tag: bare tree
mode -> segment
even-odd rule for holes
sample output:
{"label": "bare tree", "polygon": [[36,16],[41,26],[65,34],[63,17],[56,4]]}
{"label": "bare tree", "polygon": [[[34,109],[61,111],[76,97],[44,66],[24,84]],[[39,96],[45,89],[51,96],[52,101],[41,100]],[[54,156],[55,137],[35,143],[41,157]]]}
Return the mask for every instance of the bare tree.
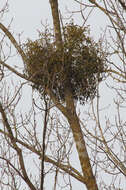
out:
{"label": "bare tree", "polygon": [[[126,40],[126,5],[125,1],[121,0],[109,0],[111,1],[106,0],[99,2],[91,0],[87,1],[78,1],[74,0],[81,5],[82,9],[87,9],[90,11],[92,10],[102,12],[106,17],[106,19],[109,19],[108,23],[105,27],[105,32],[101,40],[105,42],[107,47],[109,50],[108,67],[106,70],[106,74],[108,74],[108,80],[106,80],[107,87],[103,86],[97,89],[99,94],[96,100],[92,102],[90,109],[86,112],[87,116],[87,119],[94,121],[94,132],[88,126],[86,126],[81,122],[84,128],[88,138],[89,142],[94,144],[97,146],[90,146],[91,149],[98,165],[105,173],[111,174],[112,180],[110,186],[105,181],[100,188],[111,189],[118,189],[123,188],[123,183],[125,181],[126,173],[125,150],[126,145],[125,138],[126,133],[125,128],[125,115],[124,117],[125,109],[125,89],[126,77],[125,73],[126,65],[126,48],[125,44]],[[105,88],[113,93],[113,98],[110,106],[108,105],[103,109],[102,109],[104,97],[101,93],[101,88]],[[90,122],[85,121],[89,124]]]}
{"label": "bare tree", "polygon": [[[120,84],[120,89],[113,87],[110,88],[115,91],[120,99],[115,101],[117,108],[117,115],[115,119],[114,132],[113,127],[109,118],[106,119],[106,126],[102,128],[100,113],[99,102],[100,100],[98,86],[100,81],[96,76],[97,82],[97,97],[93,103],[93,99],[96,95],[96,91],[91,99],[92,103],[91,108],[85,115],[84,122],[76,111],[75,97],[70,85],[66,86],[62,92],[61,85],[66,79],[66,75],[64,71],[66,57],[72,58],[64,50],[66,47],[67,35],[66,30],[73,28],[75,33],[77,28],[71,25],[61,27],[62,20],[59,16],[58,0],[50,0],[54,30],[53,42],[50,43],[46,37],[46,45],[43,50],[46,56],[47,48],[52,52],[47,56],[56,55],[56,57],[62,64],[53,68],[53,75],[50,76],[50,72],[47,68],[46,63],[44,66],[45,72],[49,79],[49,84],[45,85],[42,95],[46,98],[41,100],[41,89],[36,87],[37,83],[41,87],[40,82],[43,83],[43,81],[35,81],[36,78],[41,79],[40,75],[38,70],[30,76],[28,72],[24,74],[20,69],[9,65],[8,61],[11,56],[11,51],[10,42],[15,48],[22,60],[26,71],[30,63],[28,53],[10,32],[10,26],[6,27],[0,22],[1,36],[1,60],[0,58],[1,72],[0,102],[1,124],[1,154],[0,161],[2,173],[0,181],[1,188],[9,187],[11,189],[22,189],[22,183],[25,187],[25,183],[31,189],[44,189],[44,180],[48,174],[54,173],[54,190],[59,186],[59,176],[61,176],[67,188],[72,189],[71,176],[85,185],[88,190],[98,190],[97,179],[98,172],[100,168],[111,175],[120,174],[126,175],[125,158],[125,121],[121,117],[120,106],[125,105],[125,88],[122,89],[123,84],[125,84],[125,36],[126,31],[125,22],[125,2],[121,1],[103,1],[101,5],[91,0],[86,2],[90,4],[86,4],[76,0],[76,2],[89,9],[96,8],[104,13],[110,20],[111,25],[108,30],[115,30],[116,40],[111,34],[111,38],[113,43],[109,44],[110,48],[109,54],[110,58],[108,61],[109,67],[103,69],[106,73]],[[29,84],[33,86],[33,90],[28,113],[24,114],[19,110],[22,103],[23,92],[23,88],[29,88]],[[73,143],[75,143],[81,168],[81,172],[72,166],[70,161],[73,148]],[[12,77],[16,73],[16,79],[21,81],[13,87],[13,83],[7,84],[11,73]],[[4,48],[5,36],[10,40],[7,42],[10,49],[10,54],[5,56]],[[39,53],[40,41],[29,42],[27,47],[33,47],[33,53],[36,43],[38,48],[37,61]],[[116,54],[121,62],[119,66],[114,63],[113,58]],[[114,143],[120,143],[120,154],[115,151]],[[28,165],[28,158],[37,170],[33,171]],[[86,90],[90,82],[84,78],[83,85]],[[88,128],[92,119],[94,128],[92,129]],[[107,186],[99,183],[99,188],[107,188]],[[55,82],[60,75],[62,81]],[[60,85],[60,92],[54,84]],[[8,86],[13,90],[13,94],[8,90]],[[114,182],[110,188],[116,189]],[[88,37],[88,43],[93,44]],[[83,9],[79,12],[83,15]],[[67,181],[65,181],[65,175],[67,175]],[[74,54],[72,59],[78,55]],[[5,7],[0,11],[6,10]],[[34,89],[37,89],[38,95]],[[89,153],[86,149],[89,148]],[[85,22],[87,20],[83,17]],[[95,47],[92,52],[96,50]]]}
{"label": "bare tree", "polygon": [[[6,78],[6,73],[4,78],[5,82],[1,83],[1,98],[0,107],[2,126],[1,132],[2,136],[1,142],[6,142],[6,147],[9,153],[1,147],[1,160],[3,160],[3,176],[7,178],[7,182],[1,179],[1,186],[7,186],[13,188],[19,188],[20,183],[13,179],[14,175],[18,176],[27,184],[30,189],[38,189],[39,187],[38,183],[34,183],[32,179],[32,174],[28,173],[27,169],[26,164],[25,154],[32,152],[39,156],[42,160],[41,185],[40,189],[43,189],[44,166],[44,162],[52,163],[53,167],[56,167],[55,186],[56,187],[57,176],[61,169],[63,171],[74,177],[86,185],[88,189],[98,189],[96,184],[96,180],[93,174],[91,166],[89,157],[87,151],[81,128],[74,104],[74,100],[69,90],[66,93],[65,101],[66,103],[66,107],[60,103],[48,88],[46,92],[50,97],[54,105],[58,108],[67,119],[73,134],[74,139],[79,157],[80,162],[83,174],[82,174],[72,167],[69,162],[69,152],[71,147],[69,144],[69,151],[66,148],[67,140],[68,142],[69,132],[65,135],[59,138],[59,130],[57,126],[56,132],[60,147],[58,148],[57,153],[54,157],[56,157],[56,161],[45,155],[45,148],[49,149],[48,148],[49,141],[51,135],[53,131],[53,119],[51,119],[51,129],[49,129],[48,135],[49,136],[45,138],[46,133],[44,133],[43,140],[43,145],[39,142],[37,134],[36,112],[33,105],[31,112],[25,115],[20,114],[19,117],[15,115],[16,113],[16,108],[21,98],[20,92],[22,88],[25,84],[21,82],[21,84],[16,88],[12,97],[11,98],[8,90],[7,95],[3,96],[3,90],[7,81]],[[2,73],[5,67],[10,71],[23,79],[28,81],[32,81],[32,79],[26,76],[7,64],[6,63],[10,56],[6,57],[3,52],[2,45],[4,37],[7,36],[10,41],[16,49],[25,64],[27,64],[27,57],[24,52],[20,45],[9,31],[9,27],[7,28],[0,22],[0,28],[3,32],[3,36],[1,40],[1,68],[3,68]],[[50,1],[52,12],[54,24],[55,35],[56,43],[56,47],[62,49],[62,40],[61,36],[58,6],[58,1]],[[45,115],[45,123],[44,128],[48,127],[47,126],[47,119]],[[45,109],[37,107],[41,112]],[[44,113],[47,115],[47,107]],[[65,158],[66,160],[66,164],[63,164]],[[45,145],[45,143],[46,138],[48,140]],[[49,106],[48,110],[52,109]],[[62,127],[62,132],[64,130]]]}

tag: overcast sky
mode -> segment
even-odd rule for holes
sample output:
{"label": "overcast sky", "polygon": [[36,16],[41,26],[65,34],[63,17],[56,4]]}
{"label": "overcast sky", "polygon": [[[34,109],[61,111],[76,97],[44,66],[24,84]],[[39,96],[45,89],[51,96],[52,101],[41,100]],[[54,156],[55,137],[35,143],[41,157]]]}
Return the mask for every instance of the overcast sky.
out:
{"label": "overcast sky", "polygon": [[[20,0],[22,1],[16,0],[9,0],[9,14],[6,16],[4,21],[8,24],[13,17],[13,22],[14,30],[16,33],[20,32],[24,32],[24,37],[28,37],[35,38],[37,37],[37,29],[41,30],[41,21],[44,25],[46,22],[52,25],[52,19],[50,7],[49,2],[49,0],[44,0],[46,1],[40,0]],[[106,25],[106,21],[104,15],[95,9],[95,11],[93,11],[94,17],[90,17],[89,20],[89,24],[91,24],[93,35],[94,36],[99,38],[101,33],[99,29],[104,27]],[[77,3],[73,3],[73,1],[69,0],[59,0],[59,5],[61,12],[65,19],[66,18],[72,14],[68,14],[68,10],[72,11],[79,10],[79,6],[77,6]],[[74,19],[76,23],[81,24],[82,24],[82,20],[79,14],[75,14]],[[6,0],[1,0],[4,1]]]}
{"label": "overcast sky", "polygon": [[[42,26],[41,22],[43,24],[47,23],[52,26],[52,19],[50,7],[49,2],[49,0],[9,0],[9,12],[4,18],[3,23],[7,26],[10,22],[13,17],[13,20],[11,29],[15,36],[19,33],[23,32],[22,37],[22,39],[28,39],[26,38],[36,39],[38,35],[37,30],[41,30]],[[91,32],[92,36],[97,39],[100,38],[101,34],[101,28],[105,28],[107,21],[102,13],[100,13],[95,10],[94,13],[93,11],[94,16],[90,18],[88,23],[91,24]],[[76,3],[75,2],[74,4],[72,0],[59,0],[60,8],[61,12],[66,19],[67,17],[71,15],[67,13],[67,9],[71,11],[72,10],[79,10],[79,5],[78,8]],[[79,24],[83,24],[81,18],[78,13],[74,18],[75,18],[75,22]],[[75,185],[73,190],[75,190],[79,188],[79,190],[83,189],[84,190],[83,186],[80,185],[80,187],[78,185],[78,181]],[[104,99],[108,99],[108,95],[109,96],[109,100],[110,102],[112,97],[110,97],[108,93],[104,94]],[[46,190],[50,189],[49,188],[49,183],[47,183],[47,185]],[[0,1],[5,2],[5,0],[0,0]]]}

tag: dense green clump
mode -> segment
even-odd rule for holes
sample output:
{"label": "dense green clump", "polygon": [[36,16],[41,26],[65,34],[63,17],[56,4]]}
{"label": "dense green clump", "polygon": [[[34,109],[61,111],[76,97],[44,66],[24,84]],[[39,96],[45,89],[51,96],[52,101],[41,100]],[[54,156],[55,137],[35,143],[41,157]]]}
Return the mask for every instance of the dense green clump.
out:
{"label": "dense green clump", "polygon": [[88,35],[87,28],[81,27],[70,23],[63,28],[63,32],[62,36],[63,40],[63,46],[60,50],[56,48],[55,39],[52,34],[48,32],[40,34],[40,39],[34,41],[28,40],[24,47],[25,52],[27,56],[27,65],[25,65],[25,72],[28,76],[32,78],[33,83],[33,87],[38,90],[41,94],[46,93],[46,89],[51,90],[55,95],[59,101],[65,101],[65,97],[66,89],[71,92],[75,100],[79,100],[81,104],[84,104],[87,100],[95,97],[96,93],[96,89],[98,82],[102,80],[104,71],[106,64],[105,60],[106,56],[104,52],[100,48],[99,44],[95,43]]}

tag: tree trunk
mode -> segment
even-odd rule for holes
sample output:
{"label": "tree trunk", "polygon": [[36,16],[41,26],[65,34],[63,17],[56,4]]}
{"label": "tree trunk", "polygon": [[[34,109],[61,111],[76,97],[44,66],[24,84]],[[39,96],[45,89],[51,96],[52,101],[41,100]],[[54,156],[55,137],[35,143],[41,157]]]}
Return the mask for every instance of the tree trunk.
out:
{"label": "tree trunk", "polygon": [[[67,88],[65,93],[66,95],[65,99],[66,105],[66,107],[61,106],[61,109],[60,106],[57,106],[57,107],[64,115],[68,120],[69,123],[72,130],[73,135],[77,150],[81,166],[84,178],[84,183],[86,186],[88,190],[98,190],[95,177],[94,178],[93,174],[89,158],[86,147],[82,132],[78,117],[77,117],[75,108],[74,104],[74,100],[71,93],[69,88]],[[54,27],[56,42],[57,49],[62,49],[63,44],[62,43],[62,38],[60,24],[58,8],[58,0],[50,0],[51,9],[52,13]],[[53,100],[53,95],[52,98]],[[54,102],[55,104],[55,101]]]}
{"label": "tree trunk", "polygon": [[70,92],[70,91],[67,90],[66,95],[66,108],[68,113],[69,113],[67,117],[69,123],[72,130],[74,141],[76,145],[76,147],[78,154],[82,170],[84,178],[84,182],[88,190],[98,190],[97,183],[96,185],[96,180],[93,174],[92,169],[90,162],[90,161],[87,150],[84,139],[83,135],[79,121],[79,119],[76,113],[76,109],[74,105],[74,101],[72,96]]}
{"label": "tree trunk", "polygon": [[52,13],[53,21],[54,29],[56,41],[56,45],[58,49],[62,49],[62,38],[61,34],[60,21],[59,17],[58,4],[58,0],[50,0],[51,9]]}

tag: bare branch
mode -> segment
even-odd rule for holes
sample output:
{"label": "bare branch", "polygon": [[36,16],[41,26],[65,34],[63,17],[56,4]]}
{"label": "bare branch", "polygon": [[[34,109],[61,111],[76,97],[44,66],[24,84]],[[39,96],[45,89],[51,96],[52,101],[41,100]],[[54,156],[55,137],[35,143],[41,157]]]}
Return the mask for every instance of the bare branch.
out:
{"label": "bare branch", "polygon": [[0,24],[0,28],[10,40],[18,52],[22,58],[22,61],[23,59],[24,63],[27,63],[27,59],[25,54],[23,50],[22,49],[13,36],[5,26],[1,23]]}

